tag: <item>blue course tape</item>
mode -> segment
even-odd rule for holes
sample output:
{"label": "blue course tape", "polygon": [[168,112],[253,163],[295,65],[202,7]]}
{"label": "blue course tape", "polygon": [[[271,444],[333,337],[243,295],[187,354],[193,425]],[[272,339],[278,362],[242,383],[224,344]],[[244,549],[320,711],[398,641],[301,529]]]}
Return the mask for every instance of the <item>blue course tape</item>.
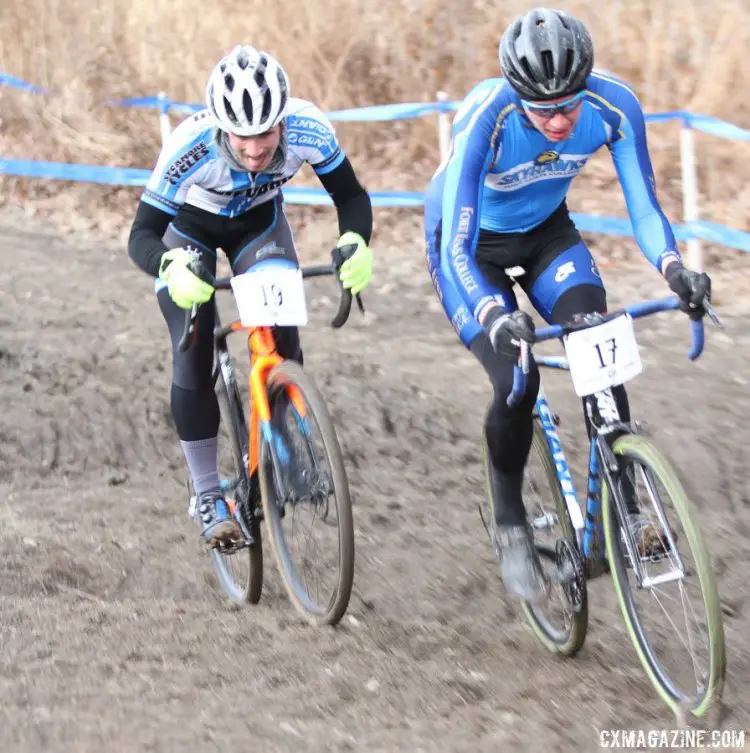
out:
{"label": "blue course tape", "polygon": [[151,108],[158,109],[162,111],[174,110],[190,113],[205,109],[204,105],[193,104],[177,102],[156,96],[148,96],[114,100],[110,100],[106,104],[113,106],[140,108]]}
{"label": "blue course tape", "polygon": [[0,159],[0,173],[18,176],[117,185],[136,186],[141,186],[145,185],[152,171],[144,169],[97,166],[53,162]]}
{"label": "blue course tape", "polygon": [[681,120],[695,130],[699,130],[718,137],[731,140],[750,141],[750,130],[741,128],[737,126],[710,116],[695,114],[685,111],[676,111],[665,113],[654,113],[645,115],[645,121],[650,122],[659,122],[675,120]]}
{"label": "blue course tape", "polygon": [[4,85],[21,90],[44,95],[51,96],[51,94],[45,90],[28,83],[27,83],[16,77],[0,72],[0,85]]}
{"label": "blue course tape", "polygon": [[[327,112],[329,119],[337,121],[363,122],[368,121],[390,121],[415,118],[439,112],[448,112],[457,110],[462,105],[460,101],[446,102],[418,103],[405,103],[346,109]],[[710,116],[700,115],[682,111],[646,114],[645,121],[658,122],[681,120],[687,123],[693,128],[719,137],[733,140],[750,141],[750,131]],[[162,111],[175,110],[191,114],[205,107],[201,104],[178,102],[156,96],[139,97],[111,100],[105,103],[112,106],[152,108]],[[49,92],[7,74],[0,73],[0,85],[4,84],[20,89],[50,96]]]}
{"label": "blue course tape", "polygon": [[434,103],[409,103],[393,104],[340,110],[327,112],[327,117],[332,121],[349,121],[353,122],[372,121],[389,121],[415,118],[439,112],[447,112],[455,110],[460,106],[460,102],[436,102]]}
{"label": "blue course tape", "polygon": [[[0,173],[19,176],[126,186],[145,186],[152,171],[144,169],[107,167],[51,162],[0,159]],[[677,240],[685,240],[694,237],[750,253],[750,233],[726,227],[716,223],[700,221],[686,225],[672,225]],[[571,217],[580,231],[625,237],[634,237],[632,225],[629,219],[571,213]],[[369,193],[373,206],[414,208],[424,206],[424,193],[414,192],[374,191]],[[290,186],[283,189],[285,201],[291,204],[330,206],[332,202],[327,192],[322,189]]]}

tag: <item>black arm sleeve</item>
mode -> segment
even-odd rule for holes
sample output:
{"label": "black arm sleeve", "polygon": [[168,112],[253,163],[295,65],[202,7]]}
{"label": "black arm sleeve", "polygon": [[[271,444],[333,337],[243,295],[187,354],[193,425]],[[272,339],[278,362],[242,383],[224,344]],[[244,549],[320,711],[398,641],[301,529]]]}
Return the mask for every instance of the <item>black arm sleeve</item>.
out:
{"label": "black arm sleeve", "polygon": [[340,234],[350,231],[359,233],[369,245],[372,233],[373,216],[370,198],[363,186],[359,182],[349,160],[346,156],[342,163],[331,172],[318,176],[323,186],[330,195],[337,210]]}
{"label": "black arm sleeve", "polygon": [[140,200],[129,236],[128,251],[130,257],[138,267],[155,277],[158,277],[161,256],[167,249],[166,245],[161,240],[173,216],[153,206]]}

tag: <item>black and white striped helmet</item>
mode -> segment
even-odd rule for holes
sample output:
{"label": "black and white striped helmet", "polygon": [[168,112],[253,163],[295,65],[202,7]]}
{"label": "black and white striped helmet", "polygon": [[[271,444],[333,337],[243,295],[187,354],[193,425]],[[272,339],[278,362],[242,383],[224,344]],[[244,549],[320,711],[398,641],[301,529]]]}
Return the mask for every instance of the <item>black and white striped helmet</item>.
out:
{"label": "black and white striped helmet", "polygon": [[241,136],[251,136],[264,133],[279,123],[286,113],[290,92],[289,80],[283,68],[272,56],[249,45],[241,45],[236,47],[217,64],[211,74],[206,89],[207,105],[222,130]]}

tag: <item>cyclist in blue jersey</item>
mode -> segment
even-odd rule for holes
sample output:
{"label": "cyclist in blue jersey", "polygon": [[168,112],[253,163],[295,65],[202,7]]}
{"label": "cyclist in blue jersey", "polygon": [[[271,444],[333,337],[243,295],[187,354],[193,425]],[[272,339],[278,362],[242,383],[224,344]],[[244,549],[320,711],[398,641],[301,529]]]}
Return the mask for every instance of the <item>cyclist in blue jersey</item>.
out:
{"label": "cyclist in blue jersey", "polygon": [[[196,341],[186,353],[178,352],[186,309],[209,300],[215,291],[188,268],[191,260],[198,256],[210,273],[215,274],[218,247],[227,255],[235,274],[244,272],[257,262],[273,258],[298,266],[293,236],[283,209],[282,187],[307,161],[312,167],[337,208],[339,232],[338,246],[357,245],[355,253],[341,267],[340,280],[354,295],[364,289],[371,277],[372,255],[368,245],[372,234],[372,204],[337,140],[331,123],[313,103],[290,96],[289,79],[280,64],[270,55],[247,45],[237,46],[216,65],[206,87],[206,107],[181,123],[166,141],[136,211],[129,238],[129,255],[140,268],[155,277],[156,294],[172,340],[171,410],[196,493],[205,543],[212,547],[241,535],[220,489],[217,465],[218,406],[212,382],[214,306],[202,306],[198,315]],[[302,362],[298,328],[280,327],[273,332],[279,355]]]}
{"label": "cyclist in blue jersey", "polygon": [[[496,513],[492,534],[506,590],[524,600],[542,597],[549,587],[536,554],[521,492],[524,469],[532,441],[532,412],[539,384],[539,371],[532,361],[526,397],[514,410],[506,405],[522,341],[534,342],[534,324],[529,315],[519,310],[507,268],[521,267],[518,283],[547,323],[564,323],[580,313],[606,312],[606,294],[597,266],[568,214],[566,195],[573,179],[595,152],[605,145],[611,153],[640,249],[680,298],[682,308],[693,317],[703,316],[702,300],[711,293],[709,276],[684,269],[671,227],[657,201],[642,109],[631,87],[612,75],[593,71],[593,42],[584,24],[561,11],[537,7],[510,23],[498,46],[502,77],[482,81],[468,94],[454,118],[449,154],[436,171],[427,190],[425,210],[426,255],[429,272],[443,307],[459,337],[484,366],[495,392],[484,426],[491,462],[491,483]],[[611,391],[623,420],[630,420],[626,390],[621,385]],[[634,527],[646,525],[630,493],[631,522]]]}

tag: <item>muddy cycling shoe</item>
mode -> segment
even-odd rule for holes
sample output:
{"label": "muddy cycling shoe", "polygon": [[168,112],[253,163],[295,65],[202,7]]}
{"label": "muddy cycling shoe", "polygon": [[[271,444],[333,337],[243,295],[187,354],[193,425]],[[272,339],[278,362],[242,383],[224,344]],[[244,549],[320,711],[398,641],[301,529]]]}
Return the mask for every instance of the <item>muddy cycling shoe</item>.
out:
{"label": "muddy cycling shoe", "polygon": [[213,548],[223,545],[229,546],[235,541],[241,539],[242,535],[238,525],[231,515],[226,501],[220,493],[213,491],[202,494],[198,501],[198,512],[202,525],[201,535],[204,542],[208,547]]}
{"label": "muddy cycling shoe", "polygon": [[533,542],[533,535],[527,525],[495,525],[493,527],[493,544],[500,563],[500,573],[505,587],[508,593],[523,600],[533,602],[545,600],[549,593],[549,583],[544,573]]}
{"label": "muddy cycling shoe", "polygon": [[[640,557],[657,557],[670,551],[670,544],[665,532],[661,525],[652,521],[646,516],[639,513],[629,513],[628,518],[628,524]],[[670,531],[673,541],[677,541],[677,535],[670,525]]]}

